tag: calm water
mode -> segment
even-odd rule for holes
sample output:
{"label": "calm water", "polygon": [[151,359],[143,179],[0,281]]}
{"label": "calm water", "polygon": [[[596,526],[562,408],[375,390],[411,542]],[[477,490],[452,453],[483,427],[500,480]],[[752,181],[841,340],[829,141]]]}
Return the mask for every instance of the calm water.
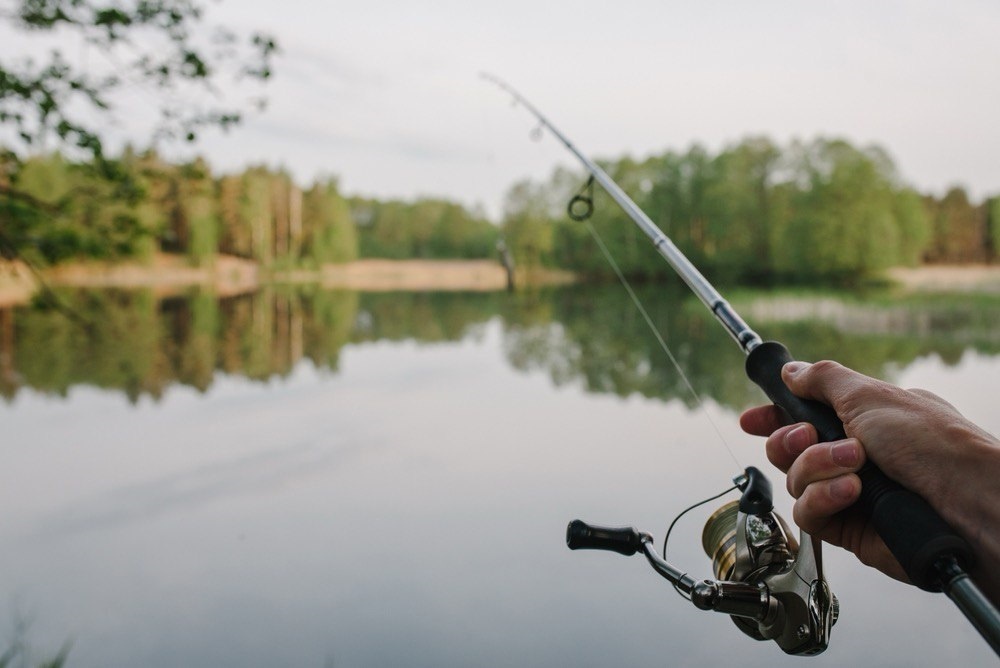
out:
{"label": "calm water", "polygon": [[[0,311],[0,449],[0,649],[16,646],[29,666],[69,645],[68,666],[413,666],[802,665],[995,665],[991,653],[947,600],[884,579],[837,550],[826,551],[828,575],[843,609],[827,654],[798,660],[741,635],[724,616],[695,610],[636,557],[569,552],[562,541],[568,519],[636,525],[660,537],[677,511],[728,486],[730,477],[746,464],[767,467],[759,440],[740,434],[735,416],[760,395],[741,375],[741,352],[683,291],[660,288],[641,295],[705,404],[700,408],[618,289],[577,288],[533,295],[373,295],[281,289],[220,302],[204,294],[160,302],[145,293],[91,292],[64,295],[75,315],[27,309]],[[739,309],[765,335],[785,341],[800,358],[834,357],[901,384],[934,389],[990,430],[1000,432],[995,390],[1000,384],[1000,300],[981,297],[897,301],[887,296],[841,299],[747,293],[732,296]],[[676,527],[671,560],[699,577],[710,573],[699,535],[711,504]]]}

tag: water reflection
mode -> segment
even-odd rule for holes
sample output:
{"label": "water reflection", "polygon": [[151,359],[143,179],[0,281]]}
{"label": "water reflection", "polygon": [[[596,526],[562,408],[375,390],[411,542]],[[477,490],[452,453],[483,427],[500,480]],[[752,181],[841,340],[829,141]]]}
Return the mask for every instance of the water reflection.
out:
{"label": "water reflection", "polygon": [[[6,404],[0,405],[4,430],[0,491],[0,633],[13,626],[7,612],[18,599],[37,622],[31,635],[49,657],[72,638],[69,666],[154,666],[284,665],[397,666],[724,665],[736,658],[747,668],[801,664],[769,644],[749,642],[727,619],[692,610],[639,561],[566,551],[563,536],[568,519],[634,524],[660,535],[680,509],[725,487],[736,465],[714,442],[705,414],[715,421],[743,465],[766,466],[759,440],[741,436],[730,408],[760,396],[742,377],[740,352],[701,307],[678,290],[646,287],[641,296],[698,391],[710,399],[704,411],[687,411],[688,393],[620,290],[609,286],[511,295],[361,294],[282,288],[221,302],[201,293],[163,301],[148,293],[79,292],[65,298],[94,324],[85,330],[52,312],[24,309],[0,312]],[[974,388],[973,414],[997,417],[987,388],[1000,370],[994,338],[996,303],[974,299],[910,304],[883,296],[837,300],[838,307],[815,313],[801,296],[748,294],[733,299],[755,325],[805,356],[836,355],[870,371],[923,385],[953,399],[962,387]],[[863,569],[844,551],[827,550],[823,558],[844,611],[831,648],[814,665],[986,665],[989,651],[945,598],[929,596]],[[672,557],[699,577],[708,574],[696,510],[678,525]],[[951,359],[971,348],[983,352],[945,370],[936,359],[911,360],[937,350]]]}
{"label": "water reflection", "polygon": [[223,461],[197,464],[184,469],[163,474],[137,484],[127,484],[105,491],[74,504],[71,514],[59,513],[40,518],[31,529],[31,536],[63,535],[69,532],[101,530],[131,523],[147,522],[158,517],[183,511],[190,512],[217,502],[247,495],[267,494],[287,483],[298,483],[311,476],[323,475],[327,470],[378,446],[363,439],[358,439],[337,449],[321,448],[312,443],[299,443],[231,457]]}
{"label": "water reflection", "polygon": [[[337,372],[342,347],[351,343],[412,340],[423,343],[461,340],[493,317],[502,320],[504,356],[516,370],[544,370],[556,385],[578,383],[591,392],[697,402],[685,384],[689,381],[698,394],[737,409],[759,396],[739,371],[743,356],[699,302],[677,286],[640,286],[639,296],[687,377],[679,375],[637,311],[618,286],[577,287],[510,294],[412,293],[362,294],[305,287],[267,289],[255,294],[223,299],[201,292],[159,301],[150,291],[66,291],[60,296],[78,318],[68,318],[63,311],[24,307],[0,310],[0,394],[10,401],[24,387],[63,397],[76,384],[122,391],[133,403],[143,396],[159,399],[167,388],[178,383],[205,392],[220,372],[260,381],[285,377],[305,359],[318,369]],[[934,353],[948,364],[955,364],[967,349],[994,356],[1000,349],[1000,298],[984,295],[898,299],[888,295],[803,295],[743,293],[731,301],[766,337],[781,340],[801,359],[833,357],[868,374],[888,378],[917,359]]]}

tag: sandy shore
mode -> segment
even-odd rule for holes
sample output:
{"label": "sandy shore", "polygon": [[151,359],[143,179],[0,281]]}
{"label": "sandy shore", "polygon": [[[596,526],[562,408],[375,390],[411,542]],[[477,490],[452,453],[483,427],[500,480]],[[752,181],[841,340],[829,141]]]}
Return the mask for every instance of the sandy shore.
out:
{"label": "sandy shore", "polygon": [[[207,286],[221,296],[252,292],[265,282],[294,283],[318,283],[325,287],[369,291],[490,291],[506,289],[507,275],[499,263],[491,260],[361,260],[342,265],[328,265],[316,271],[297,270],[267,274],[251,261],[229,256],[218,256],[210,267],[193,267],[181,256],[158,254],[149,264],[131,263],[114,264],[90,262],[74,263],[51,268],[44,272],[45,279],[51,286],[147,288],[162,296],[178,293],[191,286]],[[904,290],[919,292],[1000,292],[1000,265],[961,265],[889,269],[888,278]],[[0,261],[0,307],[27,303],[39,287],[31,271],[21,262]],[[527,274],[520,271],[516,278],[518,285],[561,284],[573,282],[574,276],[569,272],[543,270]]]}
{"label": "sandy shore", "polygon": [[[295,270],[268,274],[251,261],[229,256],[217,256],[211,266],[193,267],[181,256],[158,254],[147,264],[82,262],[58,266],[45,270],[44,279],[51,287],[147,288],[162,296],[177,294],[191,286],[206,286],[222,297],[254,291],[265,283],[318,283],[325,287],[369,291],[487,291],[504,290],[507,286],[506,271],[494,260],[361,260],[342,265],[328,265],[319,270]],[[27,303],[38,288],[37,282],[28,268],[21,262],[0,262],[0,307]],[[547,285],[571,283],[575,277],[569,272],[542,270],[529,273],[519,272],[516,277],[518,284]]]}
{"label": "sandy shore", "polygon": [[194,285],[210,286],[222,296],[237,294],[255,290],[259,284],[259,269],[255,263],[244,259],[230,256],[217,256],[211,265],[203,267],[192,267],[183,256],[157,254],[149,264],[131,263],[76,263],[57,266],[45,271],[45,278],[51,286],[94,287],[150,288],[159,293],[169,294],[186,287]]}
{"label": "sandy shore", "polygon": [[6,261],[0,260],[0,306],[27,303],[38,287],[36,279],[25,264],[19,261]]}
{"label": "sandy shore", "polygon": [[332,265],[324,267],[321,273],[321,281],[324,286],[364,290],[467,290],[488,291],[501,290],[506,287],[507,276],[502,266],[495,262],[487,261],[449,261],[443,262],[372,260],[362,260],[344,265]]}
{"label": "sandy shore", "polygon": [[[392,290],[415,291],[492,291],[507,289],[507,273],[499,263],[491,260],[407,260],[403,261],[370,259],[357,261],[343,265],[327,265],[320,273],[320,281],[323,286],[368,291],[388,291]],[[538,270],[530,273],[516,272],[515,281],[518,285],[550,285],[571,283],[576,279],[571,272],[549,270]]]}
{"label": "sandy shore", "polygon": [[507,278],[504,269],[496,262],[485,260],[391,260],[369,259],[338,265],[327,265],[319,270],[296,270],[273,273],[268,279],[280,283],[315,283],[327,288],[339,288],[364,291],[423,291],[430,290],[453,291],[489,291],[505,289]]}
{"label": "sandy shore", "polygon": [[[210,267],[191,267],[184,257],[158,253],[149,263],[124,263],[82,262],[56,266],[42,270],[43,281],[51,287],[148,288],[160,297],[178,294],[188,287],[197,285],[211,287],[220,297],[255,291],[259,285],[259,270],[255,263],[235,257],[219,256]],[[0,261],[0,307],[28,303],[40,286],[36,276],[20,261]]]}
{"label": "sandy shore", "polygon": [[894,268],[887,272],[888,278],[904,289],[923,292],[965,292],[969,291],[984,292],[1000,292],[1000,265],[962,265],[958,266],[942,265],[932,265],[913,268]]}

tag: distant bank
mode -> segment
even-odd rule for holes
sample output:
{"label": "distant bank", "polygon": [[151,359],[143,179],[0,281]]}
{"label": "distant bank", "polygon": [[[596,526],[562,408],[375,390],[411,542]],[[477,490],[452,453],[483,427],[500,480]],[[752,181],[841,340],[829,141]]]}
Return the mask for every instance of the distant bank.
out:
{"label": "distant bank", "polygon": [[[222,297],[255,291],[264,284],[299,283],[316,283],[324,287],[368,291],[490,291],[507,289],[507,273],[501,264],[491,260],[392,260],[366,259],[340,265],[327,265],[317,270],[298,269],[279,271],[264,270],[251,260],[220,254],[210,266],[192,267],[183,256],[157,254],[150,263],[117,263],[81,262],[62,265],[45,270],[42,277],[51,287],[147,288],[162,296],[178,293],[191,286],[209,287]],[[29,268],[20,261],[8,262],[0,261],[0,307],[27,303],[38,288],[38,281]],[[519,285],[553,285],[573,282],[575,278],[571,272],[552,270],[538,270],[530,272],[518,272],[516,280]]]}
{"label": "distant bank", "polygon": [[887,271],[888,279],[905,289],[924,292],[974,291],[983,292],[1000,292],[1000,265],[970,264],[968,265],[930,265],[914,268],[894,268]]}
{"label": "distant bank", "polygon": [[[44,270],[43,278],[53,287],[146,288],[161,296],[177,294],[192,286],[208,287],[221,297],[252,292],[266,284],[314,283],[327,288],[366,291],[493,291],[506,289],[507,275],[501,264],[491,260],[395,260],[367,259],[339,265],[328,265],[316,270],[269,271],[246,259],[220,254],[210,266],[193,268],[183,256],[158,253],[150,263],[107,263],[89,262],[71,263]],[[888,270],[887,277],[902,289],[920,292],[1000,292],[1000,265],[930,265],[917,268],[897,268]],[[28,303],[38,288],[38,281],[30,269],[20,261],[0,261],[0,307]],[[556,285],[574,282],[575,276],[571,272],[555,270],[537,270],[529,273],[518,271],[517,285]]]}

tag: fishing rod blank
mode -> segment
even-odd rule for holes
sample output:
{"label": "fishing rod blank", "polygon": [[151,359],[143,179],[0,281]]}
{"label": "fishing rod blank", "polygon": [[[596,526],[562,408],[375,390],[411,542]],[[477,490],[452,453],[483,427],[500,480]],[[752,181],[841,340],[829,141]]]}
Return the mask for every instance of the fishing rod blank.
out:
{"label": "fishing rod blank", "polygon": [[656,249],[748,354],[763,341],[739,316],[699,271],[646,214],[628,196],[604,170],[580,151],[527,100],[514,89],[495,76],[484,73],[482,77],[500,87],[521,104],[572,153],[637,226],[648,236]]}
{"label": "fishing rod blank", "polygon": [[[923,498],[889,478],[869,460],[859,472],[863,487],[858,503],[870,518],[878,534],[898,561],[913,584],[927,591],[945,591],[1000,656],[1000,614],[966,574],[974,561],[971,549]],[[820,441],[829,442],[846,438],[843,424],[830,406],[793,395],[781,378],[781,367],[794,359],[784,345],[773,341],[764,342],[745,322],[663,232],[631,199],[604,170],[579,150],[533,105],[517,91],[495,76],[483,73],[484,78],[506,91],[574,155],[630,219],[649,237],[656,249],[726,329],[747,355],[746,374],[795,422],[809,422],[816,428]]]}

